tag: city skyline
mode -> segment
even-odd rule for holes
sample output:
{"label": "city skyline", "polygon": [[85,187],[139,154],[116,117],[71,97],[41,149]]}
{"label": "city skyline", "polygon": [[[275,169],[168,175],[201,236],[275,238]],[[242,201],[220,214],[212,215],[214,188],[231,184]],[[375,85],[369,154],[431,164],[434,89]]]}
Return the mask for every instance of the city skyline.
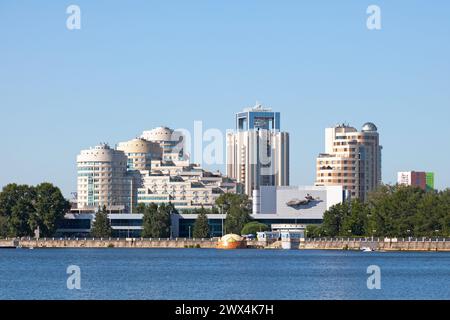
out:
{"label": "city skyline", "polygon": [[450,186],[448,139],[450,130],[446,120],[450,118],[449,65],[450,45],[444,38],[450,29],[445,8],[450,9],[450,3],[435,7],[423,5],[409,6],[407,1],[392,3],[378,1],[384,18],[382,31],[370,31],[365,27],[367,3],[350,2],[343,4],[301,4],[287,1],[284,7],[273,7],[264,2],[249,1],[236,7],[232,4],[179,4],[183,10],[173,12],[164,4],[138,2],[134,7],[117,9],[112,4],[106,15],[102,5],[78,0],[83,16],[81,30],[70,31],[65,28],[66,5],[46,2],[28,4],[26,9],[13,2],[0,4],[0,35],[5,41],[1,42],[0,111],[3,150],[0,162],[1,168],[0,186],[12,182],[32,184],[48,181],[60,186],[67,197],[76,189],[76,166],[74,160],[79,151],[105,140],[112,145],[138,136],[140,132],[162,125],[193,130],[194,121],[201,120],[205,129],[218,128],[223,132],[234,127],[234,114],[257,100],[281,113],[283,130],[290,133],[290,185],[312,185],[315,179],[315,159],[324,149],[323,129],[344,122],[357,127],[370,121],[377,125],[383,150],[383,183],[395,183],[398,171],[421,170],[435,172],[438,190]]}

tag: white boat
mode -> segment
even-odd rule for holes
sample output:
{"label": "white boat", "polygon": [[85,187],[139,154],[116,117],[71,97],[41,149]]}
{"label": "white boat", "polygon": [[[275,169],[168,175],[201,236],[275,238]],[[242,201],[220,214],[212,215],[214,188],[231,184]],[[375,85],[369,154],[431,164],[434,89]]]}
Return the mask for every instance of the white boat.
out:
{"label": "white boat", "polygon": [[363,252],[373,252],[374,250],[372,248],[368,247],[362,247],[361,250]]}

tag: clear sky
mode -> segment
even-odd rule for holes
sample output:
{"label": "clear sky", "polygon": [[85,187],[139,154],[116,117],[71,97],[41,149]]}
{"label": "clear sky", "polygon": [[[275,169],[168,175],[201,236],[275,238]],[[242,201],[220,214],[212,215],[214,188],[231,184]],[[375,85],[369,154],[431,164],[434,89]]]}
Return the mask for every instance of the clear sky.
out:
{"label": "clear sky", "polygon": [[[202,120],[204,128],[232,129],[234,125],[234,114],[258,101],[280,112],[282,129],[291,133],[291,184],[314,184],[315,158],[324,148],[324,128],[345,121],[358,128],[369,120],[378,126],[383,147],[383,182],[396,182],[396,171],[418,170],[435,171],[437,188],[450,187],[450,2],[446,0],[422,1],[409,0],[383,1],[374,0],[284,1],[244,0],[210,1],[197,0],[161,1],[34,1],[2,0],[0,4],[0,186],[13,182],[34,184],[47,180],[61,187],[66,196],[76,189],[76,156],[80,150],[104,141],[113,144],[135,137],[143,131],[160,125],[191,129],[195,120]],[[371,3],[381,7],[382,29],[369,31],[366,26],[366,9]],[[81,7],[81,30],[68,30],[66,9],[72,3]]]}

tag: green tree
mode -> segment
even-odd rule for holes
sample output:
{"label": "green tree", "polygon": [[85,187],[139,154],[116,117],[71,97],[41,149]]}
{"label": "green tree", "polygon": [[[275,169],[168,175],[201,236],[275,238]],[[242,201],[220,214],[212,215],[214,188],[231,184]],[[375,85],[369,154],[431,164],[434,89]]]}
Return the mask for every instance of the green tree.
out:
{"label": "green tree", "polygon": [[143,209],[143,226],[142,237],[146,237],[150,238],[153,237],[153,228],[152,224],[154,217],[157,213],[158,209],[158,206],[154,203],[152,203],[148,205],[144,205],[142,209]]}
{"label": "green tree", "polygon": [[251,220],[249,214],[251,206],[251,203],[246,195],[241,194],[225,193],[216,199],[216,204],[226,216],[225,223],[225,233],[234,233],[239,234],[246,223],[247,223]]}
{"label": "green tree", "polygon": [[442,208],[442,216],[441,220],[442,228],[442,235],[448,237],[450,236],[450,189],[445,190],[439,193],[440,204]]}
{"label": "green tree", "polygon": [[91,235],[95,237],[110,237],[112,233],[112,230],[108,216],[106,206],[103,206],[103,208],[98,210],[95,216],[95,220],[92,225],[91,231]]}
{"label": "green tree", "polygon": [[231,206],[228,211],[226,216],[225,225],[225,232],[227,233],[231,233],[240,234],[241,231],[245,225],[246,224],[251,220],[249,214],[248,210],[244,208],[235,206]]}
{"label": "green tree", "polygon": [[349,208],[347,203],[343,203],[332,206],[329,210],[325,211],[323,218],[322,228],[324,233],[323,235],[329,236],[333,237],[339,235],[341,232],[344,216],[348,214]]}
{"label": "green tree", "polygon": [[194,225],[193,236],[195,238],[207,238],[209,235],[209,225],[208,223],[207,210],[203,207],[199,210],[197,218]]}
{"label": "green tree", "polygon": [[354,235],[355,236],[365,236],[368,225],[368,208],[366,204],[356,199],[349,202],[347,206],[343,206],[342,218],[342,222],[341,229],[339,233],[342,236]]}
{"label": "green tree", "polygon": [[392,237],[397,236],[407,236],[412,235],[415,229],[419,227],[416,223],[419,219],[419,216],[427,213],[418,211],[418,206],[426,192],[421,189],[416,187],[404,186],[383,186],[369,195],[370,221],[371,227],[377,230],[376,234],[379,235]]}
{"label": "green tree", "polygon": [[247,195],[243,194],[227,193],[223,194],[217,198],[215,202],[217,207],[219,207],[225,213],[227,213],[227,210],[231,207],[237,207],[244,208],[249,211],[251,207],[251,201],[249,200]]}
{"label": "green tree", "polygon": [[7,237],[8,233],[8,220],[6,216],[4,216],[0,215],[0,238],[2,238]]}
{"label": "green tree", "polygon": [[309,238],[317,238],[322,236],[325,234],[323,229],[322,225],[310,224],[311,225],[307,225],[306,228],[305,236]]}
{"label": "green tree", "polygon": [[173,204],[160,204],[159,206],[153,203],[149,204],[151,205],[146,206],[144,213],[143,222],[143,230],[142,237],[159,238],[165,238],[170,236],[171,217],[170,216],[174,211]]}
{"label": "green tree", "polygon": [[29,223],[31,230],[35,230],[39,226],[41,236],[48,237],[52,236],[56,231],[58,223],[63,219],[65,214],[70,208],[70,203],[63,196],[59,188],[56,187],[50,183],[41,183],[35,187],[35,192],[34,211],[30,218]]}
{"label": "green tree", "polygon": [[134,210],[135,212],[140,214],[144,214],[146,207],[147,206],[143,203],[138,203]]}
{"label": "green tree", "polygon": [[65,214],[70,208],[70,204],[62,195],[60,189],[49,183],[41,183],[35,187],[26,185],[9,184],[5,186],[0,194],[0,216],[2,217],[3,233],[7,230],[6,232],[8,236],[34,236],[34,230],[39,227],[41,236],[51,236],[55,233],[58,222],[62,220]]}
{"label": "green tree", "polygon": [[[420,236],[433,236],[438,234],[434,230],[440,231],[444,229],[443,220],[442,218],[446,215],[443,207],[440,202],[440,198],[438,193],[432,192],[427,192],[422,198],[419,202],[417,206],[417,210],[411,222],[414,227],[413,235]],[[425,215],[424,213],[428,213]]]}
{"label": "green tree", "polygon": [[30,226],[30,217],[34,212],[35,192],[35,188],[27,185],[18,185],[13,183],[5,186],[0,194],[0,216],[3,216],[6,221],[7,236],[33,236],[33,231]]}
{"label": "green tree", "polygon": [[166,204],[162,203],[158,208],[158,209],[155,221],[156,230],[157,234],[156,236],[161,238],[170,236],[171,219],[171,215],[173,208],[172,204]]}
{"label": "green tree", "polygon": [[269,227],[265,224],[261,223],[257,221],[251,221],[244,225],[244,226],[241,231],[241,234],[244,235],[252,234],[255,235],[259,232],[268,231],[269,229]]}
{"label": "green tree", "polygon": [[[362,236],[367,233],[368,225],[368,216],[369,210],[367,204],[366,204],[356,199],[333,206],[324,213],[323,223],[319,229],[312,228],[314,233],[320,232],[324,236],[349,236],[353,235]],[[316,233],[315,236],[319,236]]]}

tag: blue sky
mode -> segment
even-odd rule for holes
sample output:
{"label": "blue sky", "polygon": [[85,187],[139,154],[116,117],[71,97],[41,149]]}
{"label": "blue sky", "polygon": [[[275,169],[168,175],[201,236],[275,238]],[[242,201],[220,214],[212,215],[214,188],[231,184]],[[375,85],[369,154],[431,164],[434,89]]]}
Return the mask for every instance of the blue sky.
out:
{"label": "blue sky", "polygon": [[[80,150],[104,141],[114,144],[137,136],[144,130],[161,125],[191,129],[195,120],[202,120],[204,128],[232,129],[234,124],[234,114],[258,101],[280,112],[282,129],[291,133],[291,184],[314,184],[315,156],[324,150],[324,128],[344,121],[358,128],[369,120],[378,126],[383,147],[383,182],[396,182],[396,171],[417,170],[435,171],[437,188],[450,187],[450,2],[446,1],[384,1],[264,1],[258,0],[236,1],[23,1],[0,1],[0,131],[2,144],[0,162],[0,186],[12,182],[35,184],[46,180],[61,186],[65,196],[76,190],[76,155]],[[381,7],[382,30],[370,32],[366,27],[366,9],[371,3]],[[81,30],[69,31],[66,27],[66,7],[75,3],[81,7]]]}

